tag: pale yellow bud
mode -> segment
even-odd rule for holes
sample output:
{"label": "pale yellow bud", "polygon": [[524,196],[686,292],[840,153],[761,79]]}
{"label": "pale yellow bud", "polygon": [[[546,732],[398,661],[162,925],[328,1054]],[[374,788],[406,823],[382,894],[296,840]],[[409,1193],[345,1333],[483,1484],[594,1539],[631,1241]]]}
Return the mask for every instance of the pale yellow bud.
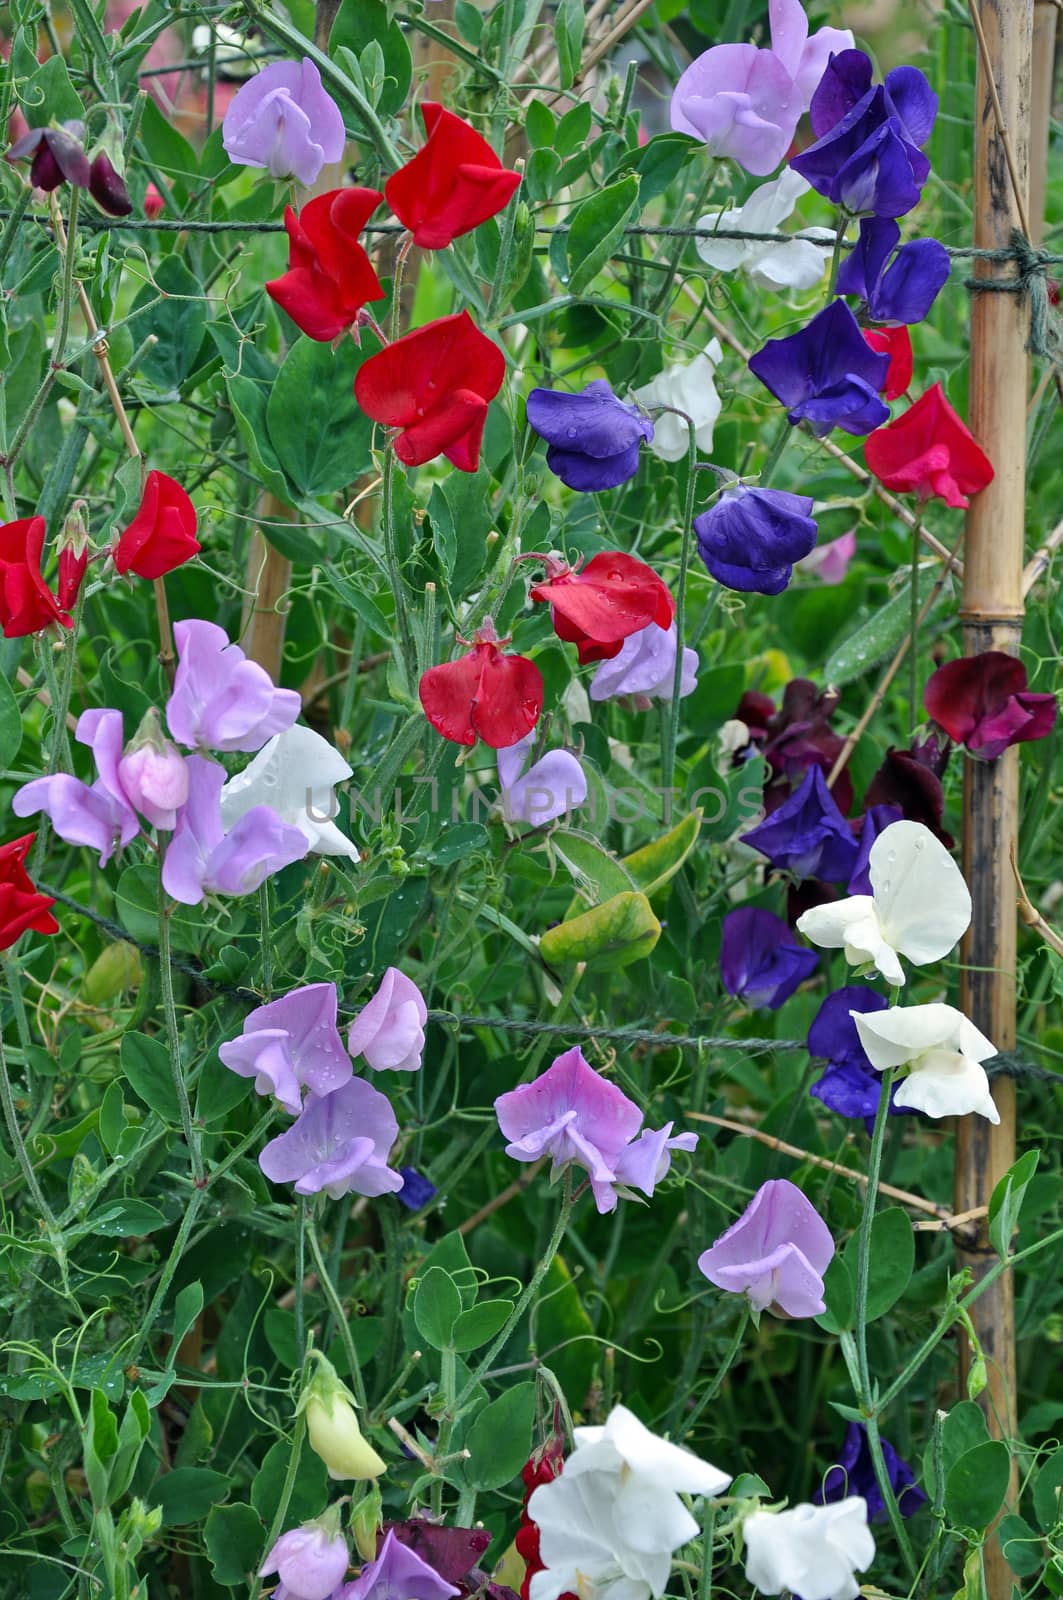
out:
{"label": "pale yellow bud", "polygon": [[356,1412],[348,1400],[340,1393],[334,1392],[327,1400],[312,1393],[304,1408],[310,1446],[324,1463],[331,1478],[339,1480],[357,1480],[372,1479],[385,1472],[386,1464],[362,1435]]}

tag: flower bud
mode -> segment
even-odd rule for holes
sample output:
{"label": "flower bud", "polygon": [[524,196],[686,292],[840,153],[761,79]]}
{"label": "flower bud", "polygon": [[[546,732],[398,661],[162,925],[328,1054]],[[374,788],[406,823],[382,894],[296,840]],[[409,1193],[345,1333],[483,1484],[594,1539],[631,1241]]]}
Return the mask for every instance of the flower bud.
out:
{"label": "flower bud", "polygon": [[177,809],[188,799],[189,784],[187,767],[181,754],[162,732],[158,711],[152,707],[145,715],[134,737],[130,742],[118,764],[119,779],[129,801],[156,828],[171,830],[175,827]]}
{"label": "flower bud", "polygon": [[165,199],[154,183],[149,183],[145,192],[143,203],[143,210],[146,217],[150,220],[154,220],[161,214],[165,207]]}
{"label": "flower bud", "polygon": [[331,1478],[360,1480],[374,1478],[386,1471],[386,1464],[362,1435],[352,1395],[338,1377],[334,1368],[320,1352],[314,1351],[318,1366],[300,1401],[300,1408],[305,1414],[309,1444],[325,1465]]}
{"label": "flower bud", "polygon": [[357,1551],[365,1562],[375,1561],[377,1554],[377,1532],[382,1526],[382,1498],[376,1481],[353,1509],[350,1520],[350,1529]]}
{"label": "flower bud", "polygon": [[65,612],[74,609],[88,560],[88,534],[84,516],[87,504],[82,500],[76,500],[66,519],[58,544],[58,603]]}
{"label": "flower bud", "polygon": [[100,150],[94,158],[90,168],[89,191],[101,209],[113,216],[125,216],[130,214],[133,208],[126,184],[105,151]]}

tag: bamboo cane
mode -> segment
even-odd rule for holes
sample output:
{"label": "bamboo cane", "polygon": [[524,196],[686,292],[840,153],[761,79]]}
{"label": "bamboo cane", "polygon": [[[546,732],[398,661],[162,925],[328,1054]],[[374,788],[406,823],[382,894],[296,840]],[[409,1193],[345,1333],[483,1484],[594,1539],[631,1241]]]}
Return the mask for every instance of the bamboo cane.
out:
{"label": "bamboo cane", "polygon": [[[993,649],[1017,654],[1022,632],[1027,373],[1026,345],[1028,314],[1024,295],[998,292],[973,295],[969,422],[996,469],[992,484],[973,499],[966,522],[962,617],[967,654]],[[1018,750],[1014,747],[993,762],[966,762],[964,788],[964,866],[973,901],[972,925],[963,946],[962,1009],[1004,1051],[1015,1043],[1016,896],[1011,859],[1018,828]],[[1016,226],[1026,230],[1033,0],[971,0],[978,49],[975,104],[975,247],[1005,249]],[[953,1211],[961,1214],[985,1203],[1016,1155],[1014,1082],[1000,1077],[993,1087],[1001,1122],[995,1127],[976,1115],[957,1119]],[[1017,1434],[1014,1313],[1011,1274],[1003,1274],[972,1307],[974,1328],[986,1357],[988,1381],[981,1400],[991,1432],[1006,1439]],[[1009,1600],[1014,1579],[995,1536],[984,1547],[988,1600]],[[968,1240],[957,1239],[957,1258],[979,1280],[995,1260],[983,1221]],[[979,262],[974,276],[990,276],[1000,268]],[[970,1352],[961,1344],[961,1369],[966,1370]]]}

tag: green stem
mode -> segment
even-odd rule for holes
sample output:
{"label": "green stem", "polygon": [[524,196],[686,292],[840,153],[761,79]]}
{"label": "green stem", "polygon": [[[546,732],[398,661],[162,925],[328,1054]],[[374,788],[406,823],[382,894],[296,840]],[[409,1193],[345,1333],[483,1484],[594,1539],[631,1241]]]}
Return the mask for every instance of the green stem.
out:
{"label": "green stem", "polygon": [[155,1323],[184,1253],[206,1191],[196,1187],[191,1192],[175,1239],[157,1285],[152,1300],[130,1347],[121,1353],[122,1366],[127,1369],[138,1363],[141,1351]]}
{"label": "green stem", "polygon": [[401,1335],[401,1305],[403,1256],[398,1214],[398,1202],[394,1196],[383,1195],[377,1204],[376,1213],[380,1223],[383,1246],[384,1283],[380,1302],[384,1321],[385,1333],[379,1363],[381,1375],[381,1392],[376,1400],[379,1408],[383,1403],[381,1395],[391,1385],[393,1371],[398,1360]]}
{"label": "green stem", "polygon": [[688,415],[673,407],[662,407],[677,415],[686,423],[688,431],[688,478],[684,509],[684,518],[675,614],[676,652],[672,691],[667,728],[667,736],[662,754],[662,788],[668,805],[674,775],[681,709],[680,694],[683,666],[685,608],[685,590],[693,538],[694,503],[697,472],[696,424]]}
{"label": "green stem", "polygon": [[[298,1473],[306,1427],[304,1414],[300,1413],[296,1418],[291,1447],[291,1452],[285,1476],[266,1540],[263,1547],[263,1560],[273,1547],[283,1529]],[[262,1587],[262,1577],[256,1576],[252,1585],[249,1600],[258,1600]]]}
{"label": "green stem", "polygon": [[398,558],[394,521],[394,488],[395,458],[393,449],[389,446],[386,451],[382,476],[382,531],[387,569],[394,596],[396,616],[405,679],[409,686],[414,670],[415,652],[408,614],[406,590]]}
{"label": "green stem", "polygon": [[184,1136],[189,1153],[195,1187],[198,1192],[202,1190],[205,1180],[200,1137],[194,1126],[188,1090],[182,1069],[180,1041],[175,1002],[171,961],[170,909],[163,881],[160,861],[158,889],[159,964],[162,1000],[170,1065]]}
{"label": "green stem", "polygon": [[698,1593],[698,1600],[711,1600],[712,1590],[713,1543],[716,1509],[714,1502],[706,1498],[703,1509],[702,1538],[702,1559],[701,1574]]}
{"label": "green stem", "polygon": [[29,203],[30,190],[27,186],[19,191],[7,219],[3,232],[0,236],[0,272],[5,265],[18,232],[21,222]]}
{"label": "green stem", "polygon": [[340,1296],[331,1277],[317,1238],[316,1227],[312,1216],[308,1216],[306,1227],[307,1238],[321,1285],[337,1323],[350,1370],[349,1377],[359,1409],[364,1413],[368,1410],[364,1384],[357,1352]]}
{"label": "green stem", "polygon": [[[17,431],[10,449],[4,458],[5,465],[10,467],[19,456],[47,398],[58,372],[62,370],[72,314],[74,292],[74,269],[77,253],[77,222],[80,190],[74,186],[71,191],[64,260],[63,281],[57,329],[53,342],[51,356],[45,375]],[[58,220],[59,214],[57,209],[55,215]]]}
{"label": "green stem", "polygon": [[829,303],[835,296],[842,248],[846,229],[849,221],[849,213],[842,209],[840,214],[835,236],[832,254],[826,301]]}
{"label": "green stem", "polygon": [[688,1435],[700,1418],[706,1408],[715,1397],[734,1363],[742,1345],[749,1319],[749,1308],[747,1303],[740,1317],[733,1336],[723,1359],[713,1379],[684,1422],[684,1434]]}
{"label": "green stem", "polygon": [[774,474],[776,468],[789,442],[794,430],[788,418],[784,418],[766,460],[759,473],[759,481],[760,487],[768,487]]}
{"label": "green stem", "polygon": [[305,1298],[304,1283],[306,1274],[305,1269],[306,1224],[308,1203],[306,1197],[298,1196],[296,1202],[295,1270],[294,1291],[294,1312],[296,1345],[300,1361],[305,1360],[306,1350]]}
{"label": "green stem", "polygon": [[[0,1032],[0,1101],[12,1148],[40,1220],[43,1224],[58,1265],[64,1294],[70,1296],[69,1272],[64,1239],[41,1187],[27,1149],[19,1124],[2,1038]],[[10,982],[10,968],[5,969]]]}
{"label": "green stem", "polygon": [[259,891],[259,906],[262,961],[262,992],[268,1002],[273,996],[273,951],[271,937],[269,882],[267,878],[261,885]]}
{"label": "green stem", "polygon": [[918,520],[912,531],[912,546],[910,584],[909,699],[909,723],[910,735],[914,736],[918,719],[919,683],[919,663],[917,646],[920,608],[919,589],[920,524]]}

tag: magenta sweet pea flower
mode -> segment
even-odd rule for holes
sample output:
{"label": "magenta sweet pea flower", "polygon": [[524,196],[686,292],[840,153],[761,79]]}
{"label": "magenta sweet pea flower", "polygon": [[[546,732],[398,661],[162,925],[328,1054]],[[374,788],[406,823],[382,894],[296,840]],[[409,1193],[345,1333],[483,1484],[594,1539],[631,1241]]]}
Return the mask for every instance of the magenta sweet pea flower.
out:
{"label": "magenta sweet pea flower", "polygon": [[[675,623],[666,628],[653,622],[624,640],[618,654],[600,663],[588,689],[590,699],[596,702],[630,696],[638,710],[648,710],[653,700],[670,701],[673,697],[678,636]],[[697,686],[698,655],[694,649],[684,646],[680,686],[680,698],[686,698]]]}
{"label": "magenta sweet pea flower", "polygon": [[305,56],[300,64],[292,61],[271,62],[240,88],[230,104],[223,121],[223,146],[233,163],[266,169],[275,179],[297,178],[304,186],[313,185],[325,163],[340,161],[346,142],[342,113],[323,87],[317,66]]}
{"label": "magenta sweet pea flower", "polygon": [[745,1293],[757,1315],[765,1309],[790,1317],[815,1316],[824,1313],[823,1276],[834,1254],[834,1243],[828,1228],[799,1188],[786,1180],[772,1180],[763,1184],[744,1213],[698,1260],[698,1268],[715,1286],[733,1293]]}
{"label": "magenta sweet pea flower", "polygon": [[178,813],[176,825],[163,861],[162,880],[168,895],[184,904],[199,905],[207,894],[243,895],[255,891],[270,875],[306,856],[309,846],[300,829],[286,824],[270,807],[258,806],[244,814],[227,834],[222,821],[220,797],[226,774],[219,764],[199,756],[187,757],[189,797]]}
{"label": "magenta sweet pea flower", "polygon": [[534,730],[516,744],[496,751],[503,815],[507,821],[523,821],[539,827],[581,806],[587,797],[587,780],[580,762],[574,754],[565,750],[549,750],[524,773],[523,769],[537,737]]}
{"label": "magenta sweet pea flower", "polygon": [[413,980],[394,967],[388,967],[376,993],[350,1025],[347,1046],[351,1056],[363,1056],[373,1070],[415,1071],[421,1067],[425,1040],[424,1028],[428,1014],[423,995]]}
{"label": "magenta sweet pea flower", "polygon": [[927,712],[949,737],[965,746],[972,755],[985,760],[993,760],[1013,744],[1046,738],[1057,720],[1056,695],[1028,691],[1026,666],[1020,659],[999,651],[991,651],[951,661],[935,670],[925,687],[924,702]]}
{"label": "magenta sweet pea flower", "polygon": [[326,1512],[326,1517],[286,1532],[274,1543],[259,1571],[260,1578],[277,1572],[281,1583],[273,1592],[272,1600],[328,1600],[346,1574],[350,1561],[348,1545]]}
{"label": "magenta sweet pea flower", "polygon": [[272,736],[292,727],[302,707],[298,692],[276,688],[262,666],[248,660],[240,646],[230,642],[224,630],[215,624],[196,619],[176,622],[173,631],[179,659],[173,689],[165,711],[172,738],[190,748],[204,748],[227,752],[257,752]]}
{"label": "magenta sweet pea flower", "polygon": [[335,983],[327,982],[297,988],[284,996],[252,1010],[245,1019],[241,1035],[218,1046],[221,1061],[240,1076],[253,1078],[257,1094],[272,1094],[284,1108],[297,1115],[301,1109],[303,1086],[320,1095],[328,1094],[353,1076],[353,1068],[337,1027],[337,991]]}
{"label": "magenta sweet pea flower", "polygon": [[261,1170],[273,1182],[293,1183],[297,1194],[308,1195],[324,1191],[335,1200],[350,1192],[372,1197],[402,1189],[403,1177],[387,1165],[387,1157],[398,1135],[398,1124],[387,1098],[363,1079],[353,1078],[327,1095],[310,1094],[298,1119],[283,1133],[267,1144],[258,1157]]}
{"label": "magenta sweet pea flower", "polygon": [[333,1596],[333,1600],[449,1600],[463,1591],[448,1582],[414,1550],[398,1540],[393,1529],[389,1528],[375,1560],[364,1567],[356,1580],[345,1585]]}
{"label": "magenta sweet pea flower", "polygon": [[24,817],[43,810],[50,818],[57,835],[69,843],[87,846],[98,851],[100,864],[104,867],[116,850],[125,846],[140,832],[139,819],[122,782],[119,770],[123,743],[122,713],[118,710],[101,708],[83,711],[75,731],[76,740],[92,749],[99,777],[91,786],[68,774],[61,773],[32,780],[16,791],[11,803],[15,816]]}

